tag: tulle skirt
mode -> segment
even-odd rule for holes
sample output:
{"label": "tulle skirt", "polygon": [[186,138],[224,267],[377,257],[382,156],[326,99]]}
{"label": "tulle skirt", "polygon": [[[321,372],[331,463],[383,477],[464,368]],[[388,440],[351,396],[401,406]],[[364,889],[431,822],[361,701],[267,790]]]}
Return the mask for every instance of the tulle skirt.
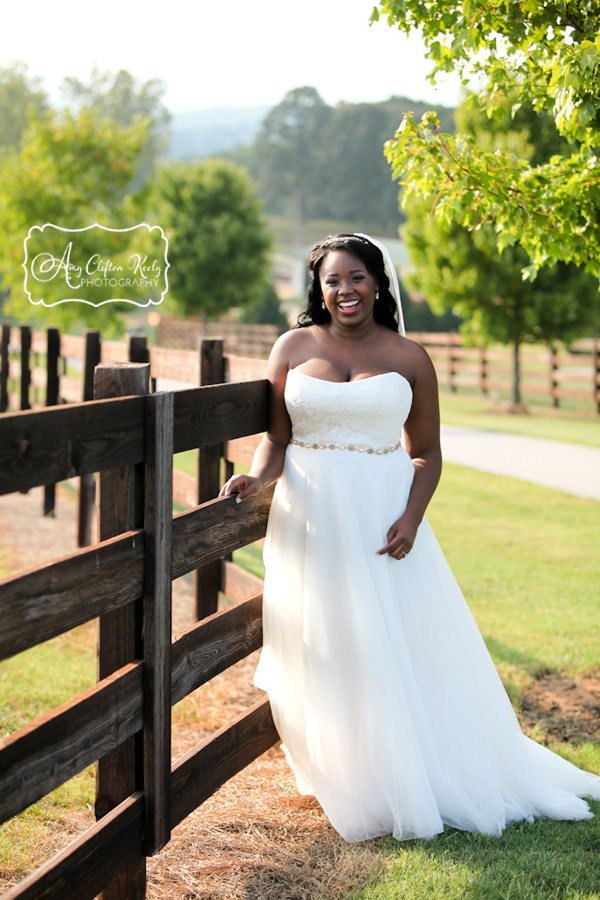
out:
{"label": "tulle skirt", "polygon": [[404,510],[415,471],[405,450],[380,456],[290,446],[273,501],[265,547],[264,646],[254,682],[269,694],[274,718],[300,792],[315,795],[335,829],[349,842],[391,834],[398,839],[431,838],[448,826],[497,836],[509,822],[536,818],[577,819],[592,817],[583,795],[600,799],[600,778],[582,771],[524,735],[478,629],[427,520],[422,522],[411,554],[399,561],[375,554],[386,542],[386,530]]}

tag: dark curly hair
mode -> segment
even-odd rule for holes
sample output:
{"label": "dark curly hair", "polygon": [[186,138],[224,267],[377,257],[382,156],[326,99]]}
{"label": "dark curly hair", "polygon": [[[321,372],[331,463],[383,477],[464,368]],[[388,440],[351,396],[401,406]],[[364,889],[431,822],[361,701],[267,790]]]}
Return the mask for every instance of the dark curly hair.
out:
{"label": "dark curly hair", "polygon": [[378,281],[379,296],[374,305],[373,314],[375,321],[398,333],[399,329],[398,313],[396,302],[390,291],[389,280],[385,271],[383,255],[380,250],[366,238],[354,234],[340,233],[328,237],[314,245],[308,256],[308,264],[309,282],[306,308],[298,317],[296,327],[325,324],[331,321],[331,316],[328,310],[323,307],[323,297],[320,284],[320,269],[323,261],[330,252],[337,250],[345,250],[361,260],[369,273]]}

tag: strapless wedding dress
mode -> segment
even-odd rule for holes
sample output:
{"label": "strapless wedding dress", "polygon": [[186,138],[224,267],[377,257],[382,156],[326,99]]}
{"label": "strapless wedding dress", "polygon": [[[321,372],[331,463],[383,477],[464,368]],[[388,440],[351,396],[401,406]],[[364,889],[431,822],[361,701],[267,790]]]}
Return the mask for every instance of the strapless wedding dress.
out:
{"label": "strapless wedding dress", "polygon": [[392,833],[397,839],[430,838],[448,826],[496,835],[510,822],[538,817],[576,819],[592,817],[583,795],[600,799],[600,778],[580,770],[522,734],[516,716],[477,627],[426,519],[421,523],[411,554],[399,561],[375,554],[386,542],[386,531],[404,510],[415,473],[410,458],[399,443],[412,398],[410,383],[394,372],[346,383],[331,383],[290,370],[284,396],[293,426],[292,442],[287,449],[284,470],[275,490],[265,545],[264,644],[254,682],[268,693],[275,721],[300,792],[315,795],[335,829],[350,842]]}

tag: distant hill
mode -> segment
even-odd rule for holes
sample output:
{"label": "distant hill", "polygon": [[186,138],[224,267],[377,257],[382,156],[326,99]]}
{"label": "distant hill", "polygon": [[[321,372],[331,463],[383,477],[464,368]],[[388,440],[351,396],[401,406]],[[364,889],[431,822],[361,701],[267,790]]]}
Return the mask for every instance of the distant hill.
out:
{"label": "distant hill", "polygon": [[169,160],[187,160],[195,158],[202,158],[252,143],[269,108],[267,105],[247,108],[219,108],[172,114],[171,125],[171,143],[165,155]]}
{"label": "distant hill", "polygon": [[[240,147],[246,147],[252,144],[270,107],[264,105],[252,107],[206,109],[182,113],[173,113],[170,125],[171,131],[171,141],[164,157],[173,160],[187,160],[206,157],[224,152],[228,152]],[[399,123],[405,111],[413,110],[417,119],[427,110],[432,108],[432,104],[411,100],[402,96],[393,96],[386,100],[371,104],[340,104],[349,106],[356,105],[369,105],[381,107],[391,113]],[[454,131],[452,108],[438,107],[442,130]]]}

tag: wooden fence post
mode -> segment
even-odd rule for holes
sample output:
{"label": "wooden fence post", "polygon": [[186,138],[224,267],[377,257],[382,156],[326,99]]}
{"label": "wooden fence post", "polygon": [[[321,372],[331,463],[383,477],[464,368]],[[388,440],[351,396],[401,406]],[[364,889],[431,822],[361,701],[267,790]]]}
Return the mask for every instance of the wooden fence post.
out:
{"label": "wooden fence post", "polygon": [[455,364],[456,360],[454,350],[455,333],[449,332],[447,336],[447,362],[448,386],[451,392],[457,392],[457,387],[455,382],[456,370]]}
{"label": "wooden fence post", "polygon": [[596,335],[594,339],[593,358],[594,397],[596,405],[596,411],[600,416],[600,335]]}
{"label": "wooden fence post", "polygon": [[8,408],[8,389],[9,367],[9,356],[10,334],[11,325],[7,323],[2,323],[1,351],[0,384],[0,413],[6,412]]}
{"label": "wooden fence post", "polygon": [[549,384],[550,396],[553,408],[559,408],[558,382],[557,374],[558,370],[558,355],[555,347],[550,346],[549,349]]}
{"label": "wooden fence post", "polygon": [[[100,541],[143,525],[143,473],[140,466],[130,466],[99,473],[98,529]],[[100,760],[97,766],[96,793],[96,817],[101,818],[135,791],[143,787],[143,758],[142,735],[130,739]],[[100,617],[98,643],[98,680],[102,679],[142,655],[141,636],[141,597],[139,603],[132,603]],[[96,399],[137,394],[148,394],[149,364],[110,363],[96,366],[94,392]],[[145,858],[141,858],[112,882],[101,894],[102,900],[141,900],[145,897],[146,875]]]}
{"label": "wooden fence post", "polygon": [[128,342],[128,358],[131,363],[150,363],[149,351],[147,345],[147,339],[145,335],[130,335]]}
{"label": "wooden fence post", "polygon": [[[78,527],[78,547],[90,546],[92,540],[92,522],[95,493],[95,478],[92,473],[81,476],[79,486]],[[83,401],[88,401],[94,398],[94,369],[100,363],[101,355],[101,348],[100,333],[94,330],[90,330],[85,333],[85,347],[83,377]]]}
{"label": "wooden fence post", "polygon": [[[59,384],[58,365],[60,354],[60,336],[57,328],[47,328],[46,360],[46,407],[57,405],[59,396]],[[44,486],[44,499],[43,516],[54,516],[56,487],[55,483]]]}
{"label": "wooden fence post", "polygon": [[[197,619],[201,620],[217,611],[219,593],[221,582],[222,561],[215,561],[196,571],[196,609]],[[198,488],[197,503],[201,504],[216,497],[220,488],[220,465],[222,453],[222,445],[215,445],[200,448],[198,452]],[[222,383],[224,378],[223,340],[219,338],[199,340],[200,370],[200,386]]]}
{"label": "wooden fence post", "polygon": [[31,328],[27,325],[20,325],[21,344],[20,355],[20,365],[21,369],[20,378],[20,410],[26,410],[30,409],[29,393],[31,380],[30,363],[31,339]]}
{"label": "wooden fence post", "polygon": [[145,501],[144,522],[145,562],[143,620],[144,690],[144,785],[145,809],[144,847],[147,855],[154,855],[169,841],[171,830],[171,616],[173,441],[174,398],[172,393],[158,393],[147,397],[145,438],[146,452],[144,494]]}
{"label": "wooden fence post", "polygon": [[479,386],[482,394],[487,395],[488,393],[487,378],[488,378],[487,357],[485,346],[481,345],[479,349]]}

